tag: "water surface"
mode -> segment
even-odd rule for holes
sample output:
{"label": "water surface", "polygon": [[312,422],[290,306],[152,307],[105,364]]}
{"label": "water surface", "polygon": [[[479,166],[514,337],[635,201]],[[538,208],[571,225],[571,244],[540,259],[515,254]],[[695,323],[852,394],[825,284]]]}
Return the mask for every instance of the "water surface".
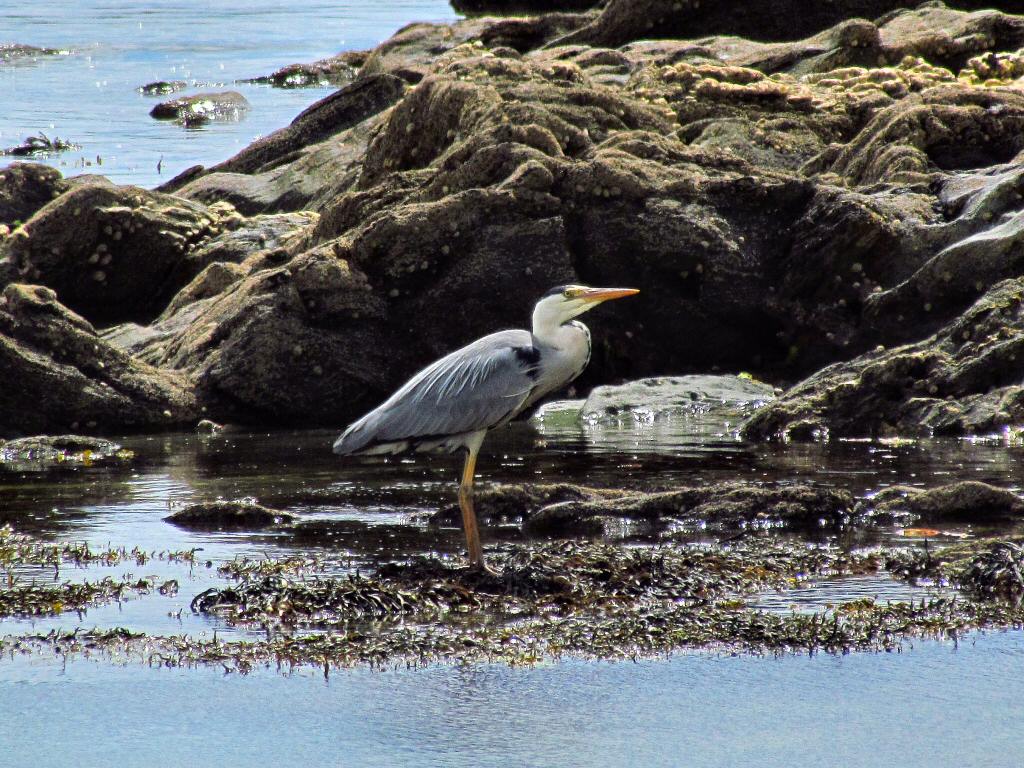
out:
{"label": "water surface", "polygon": [[[446,21],[457,17],[445,0],[309,0],[299,3],[263,0],[69,0],[65,2],[0,2],[0,41],[67,50],[70,55],[40,58],[0,67],[0,148],[13,146],[40,132],[80,144],[82,149],[35,159],[58,167],[65,175],[100,173],[119,183],[155,186],[194,164],[210,165],[227,159],[256,139],[288,124],[302,110],[335,89],[328,87],[285,90],[233,82],[270,73],[290,63],[315,61],[348,50],[370,49],[410,21]],[[174,96],[204,91],[239,90],[253,106],[243,121],[188,129],[149,117],[149,111],[161,98],[137,94],[137,87],[158,80],[186,80],[191,87]],[[0,168],[20,159],[0,156]]]}
{"label": "water surface", "polygon": [[[831,765],[976,766],[1012,764],[1019,753],[1019,725],[1024,714],[1024,635],[1009,632],[971,635],[955,643],[916,640],[899,653],[831,656],[733,657],[704,651],[633,663],[547,662],[526,670],[493,665],[382,671],[339,671],[259,669],[246,677],[207,668],[170,670],[107,659],[22,657],[0,661],[0,753],[14,756],[14,765],[106,765],[113,754],[125,765],[170,766],[197,764],[217,753],[219,765],[460,766],[750,766]],[[459,462],[449,459],[341,461],[328,450],[334,431],[133,437],[122,441],[138,455],[128,468],[85,467],[0,473],[0,516],[48,538],[154,549],[201,549],[196,565],[160,562],[60,571],[62,580],[128,574],[180,581],[179,594],[136,597],[78,615],[0,621],[0,634],[120,626],[161,634],[257,636],[187,609],[192,596],[218,581],[211,565],[236,556],[320,555],[335,573],[418,552],[460,550],[460,531],[427,528],[424,516],[453,500]],[[490,436],[479,464],[480,482],[564,481],[621,486],[744,478],[785,482],[808,479],[839,484],[860,494],[895,482],[934,486],[962,476],[1021,486],[1020,446],[999,441],[933,441],[754,447],[742,445],[724,425],[681,416],[669,421],[517,423]],[[195,500],[248,497],[333,526],[336,536],[304,541],[287,534],[188,533],[163,521],[168,512]],[[828,603],[862,597],[906,600],[916,589],[883,577],[857,577],[760,597],[760,606],[770,611],[815,610]]]}

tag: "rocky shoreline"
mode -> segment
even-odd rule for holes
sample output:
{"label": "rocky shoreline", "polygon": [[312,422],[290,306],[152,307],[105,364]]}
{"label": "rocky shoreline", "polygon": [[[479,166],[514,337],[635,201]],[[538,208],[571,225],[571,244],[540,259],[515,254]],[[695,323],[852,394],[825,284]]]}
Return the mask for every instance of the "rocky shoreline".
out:
{"label": "rocky shoreline", "polygon": [[644,298],[592,322],[597,344],[582,386],[668,372],[743,371],[790,389],[751,418],[743,434],[752,439],[999,431],[1020,423],[1024,414],[1022,270],[1024,111],[1024,16],[926,3],[910,10],[882,0],[849,4],[787,3],[793,14],[736,13],[736,4],[610,0],[605,3],[531,3],[534,16],[474,16],[450,25],[411,24],[373,51],[310,65],[310,72],[353,79],[282,128],[215,167],[189,169],[156,191],[115,185],[96,175],[67,179],[43,166],[17,163],[0,171],[0,370],[0,436],[188,429],[201,419],[260,426],[341,426],[426,362],[483,332],[524,324],[534,297],[560,282],[637,285]]}

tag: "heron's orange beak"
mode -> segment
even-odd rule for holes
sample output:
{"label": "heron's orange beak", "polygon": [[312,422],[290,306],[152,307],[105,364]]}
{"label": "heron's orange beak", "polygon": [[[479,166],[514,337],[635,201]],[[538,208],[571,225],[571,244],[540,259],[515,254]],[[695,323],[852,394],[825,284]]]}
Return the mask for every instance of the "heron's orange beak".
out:
{"label": "heron's orange beak", "polygon": [[585,288],[581,292],[578,298],[587,302],[597,303],[634,295],[640,292],[638,289],[626,288]]}

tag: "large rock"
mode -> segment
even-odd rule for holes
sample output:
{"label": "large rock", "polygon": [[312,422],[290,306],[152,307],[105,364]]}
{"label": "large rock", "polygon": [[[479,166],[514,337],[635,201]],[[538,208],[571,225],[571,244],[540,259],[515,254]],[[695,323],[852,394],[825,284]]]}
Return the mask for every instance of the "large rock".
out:
{"label": "large rock", "polygon": [[193,251],[221,230],[220,215],[199,204],[129,186],[116,186],[104,180],[81,183],[38,210],[22,227],[0,243],[0,255],[15,268],[19,279],[49,286],[56,291],[62,304],[100,325],[126,320],[148,320],[159,314],[165,303],[201,269],[189,261]]}
{"label": "large rock", "polygon": [[[136,246],[158,254],[157,267],[97,277],[82,267],[106,258],[92,232],[56,215],[77,195],[119,195],[73,188],[4,240],[0,280],[29,279],[55,286],[61,299],[96,323],[123,323],[105,338],[147,362],[188,374],[214,417],[225,421],[340,424],[376,402],[426,362],[485,332],[528,323],[531,303],[552,285],[569,281],[640,287],[640,298],[588,314],[594,340],[592,363],[578,386],[671,372],[746,370],[768,380],[793,381],[838,362],[764,411],[767,433],[751,425],[747,434],[880,431],[988,429],[1013,419],[1018,370],[978,329],[1015,334],[1015,321],[980,320],[978,297],[1001,297],[1000,280],[1019,280],[1019,162],[1024,110],[1016,80],[1024,71],[1022,18],[997,11],[970,13],[933,3],[908,11],[888,2],[766,4],[627,2],[611,0],[597,10],[409,25],[367,55],[353,83],[309,109],[291,125],[212,169],[194,168],[165,186],[152,204],[210,219],[205,228],[172,222]],[[180,252],[165,254],[166,230],[186,237]],[[934,380],[917,385],[918,357]]]}
{"label": "large rock", "polygon": [[[782,0],[771,3],[705,2],[698,0],[608,0],[600,14],[588,25],[559,42],[615,47],[637,40],[667,38],[695,39],[716,35],[731,35],[758,41],[788,41],[811,35],[849,19],[877,19],[888,14],[930,14],[934,8],[945,10],[941,3],[925,3],[918,11],[907,11],[907,0],[847,0],[841,3],[823,2],[816,0]],[[933,25],[934,18],[922,24],[910,18],[892,33],[903,38],[928,36],[932,39],[949,41],[959,52],[966,52],[979,44],[950,25],[947,17],[945,28],[940,30]],[[959,0],[950,4],[963,9],[1000,7],[1001,3],[982,0]],[[1016,4],[1006,3],[1002,6],[1009,11],[1017,10]]]}
{"label": "large rock", "polygon": [[89,323],[57,302],[53,290],[40,286],[9,284],[0,296],[0,369],[3,373],[3,384],[0,388],[0,436],[74,432],[89,434],[176,428],[194,422],[198,411],[188,383],[183,374],[158,370],[138,361],[101,340]]}
{"label": "large rock", "polygon": [[986,433],[1024,422],[1024,277],[1003,281],[988,291],[963,314],[923,341],[888,349],[881,347],[847,362],[836,363],[817,372],[753,415],[744,427],[743,435],[755,439],[771,438],[846,437],[901,433],[922,434]]}

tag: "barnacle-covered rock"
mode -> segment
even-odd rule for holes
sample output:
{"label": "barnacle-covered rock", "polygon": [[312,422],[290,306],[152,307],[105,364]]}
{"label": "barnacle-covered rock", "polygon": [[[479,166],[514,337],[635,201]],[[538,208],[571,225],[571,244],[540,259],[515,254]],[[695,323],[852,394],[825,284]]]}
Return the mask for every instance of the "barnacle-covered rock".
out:
{"label": "barnacle-covered rock", "polygon": [[196,203],[130,186],[116,186],[100,178],[76,183],[71,189],[42,207],[19,229],[19,234],[0,241],[0,257],[8,261],[20,280],[45,285],[56,291],[60,302],[99,326],[125,320],[149,320],[157,316],[165,303],[199,271],[188,262],[194,251],[220,230],[220,218],[216,211]]}
{"label": "barnacle-covered rock", "polygon": [[0,224],[12,229],[26,221],[38,210],[68,189],[70,183],[63,179],[59,171],[49,166],[34,163],[16,162],[0,170]]}

